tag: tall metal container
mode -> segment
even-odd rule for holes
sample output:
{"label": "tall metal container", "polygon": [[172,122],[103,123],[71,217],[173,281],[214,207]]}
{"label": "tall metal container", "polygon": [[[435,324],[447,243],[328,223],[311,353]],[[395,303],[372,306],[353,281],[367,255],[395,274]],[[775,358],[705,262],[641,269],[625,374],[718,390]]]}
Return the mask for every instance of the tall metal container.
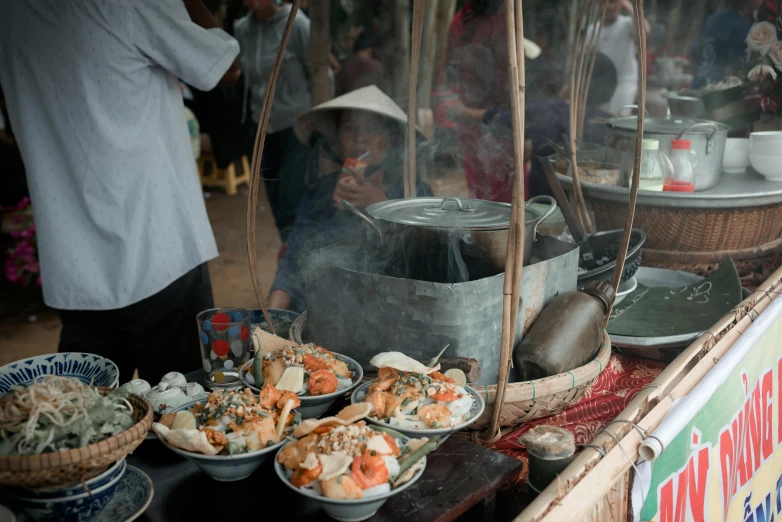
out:
{"label": "tall metal container", "polygon": [[[483,369],[480,384],[492,384],[497,382],[499,363],[504,274],[463,283],[447,284],[396,278],[353,271],[328,263],[311,267],[306,286],[307,316],[305,340],[314,342],[355,359],[365,367],[374,354],[385,351],[401,351],[414,358],[424,360],[431,358],[445,345],[450,344],[447,356],[474,357]],[[560,293],[576,290],[578,250],[576,245],[540,235],[532,248],[531,264],[523,268],[522,303],[518,319],[522,329],[517,328],[516,344],[529,328],[547,303]]]}

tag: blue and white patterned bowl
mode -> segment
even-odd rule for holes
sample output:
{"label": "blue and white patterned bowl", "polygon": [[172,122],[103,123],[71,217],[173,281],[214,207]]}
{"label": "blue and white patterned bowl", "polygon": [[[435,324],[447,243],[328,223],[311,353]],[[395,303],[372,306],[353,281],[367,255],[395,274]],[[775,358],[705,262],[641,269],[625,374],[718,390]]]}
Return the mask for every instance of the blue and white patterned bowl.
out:
{"label": "blue and white patterned bowl", "polygon": [[119,383],[119,371],[116,365],[110,360],[97,355],[86,353],[69,352],[37,356],[10,363],[0,368],[0,395],[7,393],[12,386],[30,384],[35,378],[51,374],[77,378],[86,384],[90,384],[94,386],[116,388]]}
{"label": "blue and white patterned bowl", "polygon": [[92,516],[101,511],[112,498],[118,485],[126,470],[126,462],[123,458],[120,465],[120,471],[107,483],[88,492],[54,498],[33,498],[12,494],[23,511],[31,518],[37,522],[80,522],[89,520]]}
{"label": "blue and white patterned bowl", "polygon": [[88,491],[95,491],[125,473],[126,467],[126,462],[124,458],[109,466],[103,473],[85,481],[83,486],[81,483],[69,487],[37,490],[27,490],[20,488],[9,488],[9,491],[13,496],[32,499],[47,499],[77,496]]}

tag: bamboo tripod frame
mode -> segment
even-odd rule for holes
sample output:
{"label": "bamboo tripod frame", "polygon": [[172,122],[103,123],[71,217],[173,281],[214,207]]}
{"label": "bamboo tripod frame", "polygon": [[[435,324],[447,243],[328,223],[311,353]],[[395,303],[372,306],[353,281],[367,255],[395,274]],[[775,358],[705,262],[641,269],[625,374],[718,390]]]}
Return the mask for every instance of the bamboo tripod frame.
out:
{"label": "bamboo tripod frame", "polygon": [[[505,3],[511,108],[515,170],[503,293],[503,308],[499,374],[495,401],[485,441],[493,441],[500,437],[499,421],[508,380],[520,300],[524,241],[524,190],[523,165],[525,86],[522,0],[509,0]],[[257,271],[255,224],[259,186],[261,160],[270,113],[282,59],[301,0],[294,0],[281,41],[265,96],[254,147],[251,169],[250,190],[247,214],[247,236],[248,258],[254,291],[267,323],[274,330],[261,289]],[[405,197],[414,197],[416,185],[416,100],[417,74],[423,26],[425,0],[414,0],[411,63],[409,83],[410,91],[405,161]],[[630,198],[630,211],[611,284],[616,289],[620,280],[631,232],[639,182],[641,142],[644,120],[644,111],[639,109],[635,156]],[[578,101],[587,96],[575,88],[586,90],[591,72],[584,68],[585,52],[580,57],[579,82],[575,81],[576,64],[571,72],[571,137],[574,180],[577,186],[578,172],[575,162],[575,140],[579,126]],[[640,107],[645,106],[645,59],[646,39],[643,22],[643,0],[633,0],[635,7],[636,29],[640,60]],[[599,2],[601,14],[605,9],[605,0],[583,0],[589,8],[581,12],[583,17],[594,12],[595,2]],[[582,39],[586,37],[586,28],[582,26]]]}

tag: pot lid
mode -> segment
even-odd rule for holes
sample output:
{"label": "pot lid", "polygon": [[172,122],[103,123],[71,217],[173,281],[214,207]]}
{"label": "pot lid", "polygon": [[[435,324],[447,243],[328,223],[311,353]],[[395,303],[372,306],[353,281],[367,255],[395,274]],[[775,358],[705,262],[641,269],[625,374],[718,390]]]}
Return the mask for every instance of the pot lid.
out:
{"label": "pot lid", "polygon": [[[444,198],[415,198],[394,200],[373,204],[365,210],[373,218],[405,225],[454,229],[485,230],[506,228],[510,225],[511,204],[474,199],[464,199],[452,197]],[[532,222],[541,217],[543,213],[529,207],[525,207],[525,224]]]}
{"label": "pot lid", "polygon": [[[644,124],[644,134],[678,134],[685,130],[690,129],[687,134],[690,135],[708,135],[713,133],[715,129],[722,131],[727,131],[729,127],[721,123],[708,120],[685,118],[646,118]],[[611,118],[608,123],[609,127],[634,132],[637,128],[637,116]],[[707,124],[694,127],[697,124]]]}

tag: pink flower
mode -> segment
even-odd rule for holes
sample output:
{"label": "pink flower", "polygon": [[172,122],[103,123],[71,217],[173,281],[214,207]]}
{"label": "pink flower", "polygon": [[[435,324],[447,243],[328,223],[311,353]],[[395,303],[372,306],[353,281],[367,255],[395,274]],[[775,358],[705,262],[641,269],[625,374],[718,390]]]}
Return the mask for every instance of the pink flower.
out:
{"label": "pink flower", "polygon": [[27,229],[28,230],[23,230],[21,233],[22,237],[27,238],[32,238],[34,234],[34,232]]}
{"label": "pink flower", "polygon": [[18,230],[11,230],[9,233],[10,237],[14,239],[18,239],[21,237],[22,233],[22,231]]}
{"label": "pink flower", "polygon": [[772,23],[763,21],[765,22],[759,22],[753,25],[745,41],[749,50],[759,52],[762,56],[766,56],[773,46],[777,44],[776,28]]}

